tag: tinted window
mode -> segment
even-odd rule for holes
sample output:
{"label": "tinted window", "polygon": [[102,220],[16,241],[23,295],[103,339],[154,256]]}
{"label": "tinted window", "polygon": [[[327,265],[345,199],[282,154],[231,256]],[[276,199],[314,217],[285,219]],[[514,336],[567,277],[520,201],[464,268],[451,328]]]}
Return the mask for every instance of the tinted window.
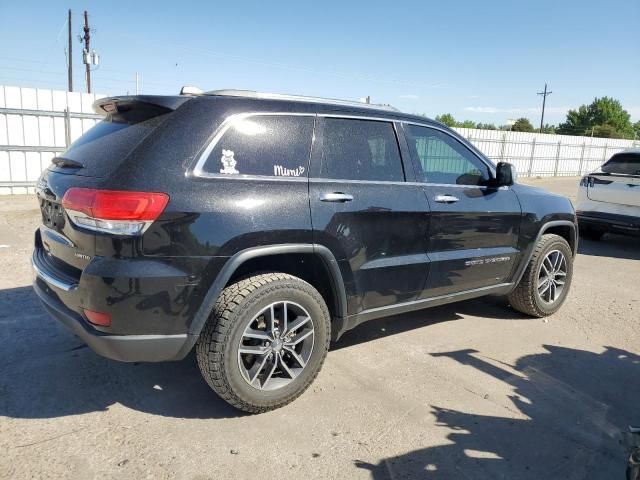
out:
{"label": "tinted window", "polygon": [[210,173],[298,177],[307,175],[314,120],[313,117],[297,116],[277,116],[255,116],[244,119],[236,120],[217,143],[206,163],[205,170]]}
{"label": "tinted window", "polygon": [[488,167],[463,144],[448,134],[432,128],[408,125],[407,128],[409,147],[417,162],[422,181],[430,183],[469,185],[483,185],[490,179]]}
{"label": "tinted window", "polygon": [[629,175],[640,175],[640,153],[621,153],[615,155],[607,162],[602,167],[602,171],[606,173],[613,173]]}
{"label": "tinted window", "polygon": [[323,144],[321,174],[324,178],[379,181],[404,181],[404,175],[396,137],[392,123],[386,122],[332,118],[325,118],[323,129]]}
{"label": "tinted window", "polygon": [[[133,124],[108,120],[102,120],[71,144],[67,150],[58,156],[75,161],[83,165],[84,169],[74,170],[75,173],[100,177],[108,175],[117,169],[124,160],[159,124],[167,115]],[[50,169],[56,171],[64,171],[60,168],[52,165]]]}

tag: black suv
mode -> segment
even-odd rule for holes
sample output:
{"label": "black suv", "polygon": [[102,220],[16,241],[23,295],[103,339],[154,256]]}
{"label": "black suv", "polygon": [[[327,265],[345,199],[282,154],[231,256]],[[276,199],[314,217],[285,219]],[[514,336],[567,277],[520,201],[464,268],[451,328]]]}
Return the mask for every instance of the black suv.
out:
{"label": "black suv", "polygon": [[456,132],[427,118],[400,113],[391,107],[304,97],[229,90],[177,96],[129,96],[100,99],[94,106],[105,118],[55,159],[36,184],[43,224],[36,233],[32,262],[36,273],[34,288],[47,310],[101,355],[121,361],[165,361],[182,359],[195,347],[198,364],[206,381],[220,396],[239,409],[258,413],[284,405],[303,393],[317,375],[332,341],[363,321],[490,294],[506,294],[514,309],[539,317],[556,312],[568,295],[578,238],[575,213],[569,199],[514,182],[515,170],[507,163],[495,165]]}

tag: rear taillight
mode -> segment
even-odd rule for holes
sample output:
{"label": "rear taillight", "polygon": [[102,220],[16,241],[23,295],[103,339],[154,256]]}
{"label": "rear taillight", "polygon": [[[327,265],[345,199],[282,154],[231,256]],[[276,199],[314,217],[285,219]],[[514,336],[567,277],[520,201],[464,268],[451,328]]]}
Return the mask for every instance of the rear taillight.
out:
{"label": "rear taillight", "polygon": [[169,201],[169,197],[166,193],[102,190],[73,187],[66,191],[62,201],[63,206],[71,221],[76,225],[87,229],[119,235],[138,235],[144,232],[160,215]]}
{"label": "rear taillight", "polygon": [[580,186],[589,187],[593,187],[594,185],[594,178],[589,176],[586,176],[582,178],[580,182]]}

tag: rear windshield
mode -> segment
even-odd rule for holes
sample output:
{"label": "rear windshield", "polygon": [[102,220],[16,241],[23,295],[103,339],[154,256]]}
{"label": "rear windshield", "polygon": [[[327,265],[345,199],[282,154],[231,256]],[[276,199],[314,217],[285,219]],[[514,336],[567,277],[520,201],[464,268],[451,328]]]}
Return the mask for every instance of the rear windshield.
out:
{"label": "rear windshield", "polygon": [[50,166],[50,170],[72,174],[100,177],[107,176],[114,171],[126,157],[130,153],[154,130],[167,114],[137,123],[118,122],[108,119],[102,120],[78,139],[63,153],[58,156],[83,164],[83,168],[58,167],[54,165]]}
{"label": "rear windshield", "polygon": [[602,171],[606,173],[630,175],[640,175],[640,153],[621,153],[615,155],[607,162],[602,166]]}

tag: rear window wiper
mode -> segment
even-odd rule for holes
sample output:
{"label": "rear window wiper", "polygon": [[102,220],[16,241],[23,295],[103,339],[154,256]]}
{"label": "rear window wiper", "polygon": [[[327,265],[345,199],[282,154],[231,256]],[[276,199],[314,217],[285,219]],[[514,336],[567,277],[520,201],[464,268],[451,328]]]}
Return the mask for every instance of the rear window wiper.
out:
{"label": "rear window wiper", "polygon": [[85,166],[81,163],[77,161],[62,157],[55,157],[52,159],[52,163],[59,167],[74,168],[84,168]]}

